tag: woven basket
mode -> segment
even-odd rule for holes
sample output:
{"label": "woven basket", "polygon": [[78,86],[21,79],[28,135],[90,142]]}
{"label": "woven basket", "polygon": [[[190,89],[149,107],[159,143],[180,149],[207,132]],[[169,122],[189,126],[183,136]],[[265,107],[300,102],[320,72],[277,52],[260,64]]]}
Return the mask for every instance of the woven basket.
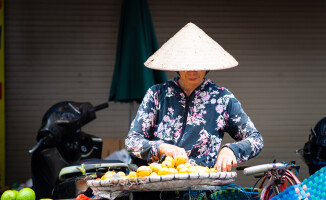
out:
{"label": "woven basket", "polygon": [[227,184],[234,181],[237,175],[236,172],[218,172],[214,173],[196,173],[174,174],[158,176],[150,177],[142,177],[126,179],[120,178],[122,179],[96,180],[91,180],[87,181],[87,185],[92,189],[94,194],[106,198],[113,198],[111,197],[119,193],[119,191],[147,191],[182,190],[187,189],[192,187],[203,186],[217,186]]}

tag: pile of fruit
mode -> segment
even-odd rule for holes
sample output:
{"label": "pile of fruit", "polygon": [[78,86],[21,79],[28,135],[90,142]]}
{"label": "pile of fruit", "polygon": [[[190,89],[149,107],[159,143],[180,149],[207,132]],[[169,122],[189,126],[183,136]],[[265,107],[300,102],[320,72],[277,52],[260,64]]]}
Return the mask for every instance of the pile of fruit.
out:
{"label": "pile of fruit", "polygon": [[15,190],[6,190],[1,196],[1,200],[35,200],[35,192],[30,188],[24,188],[19,191]]}
{"label": "pile of fruit", "polygon": [[109,171],[107,172],[100,178],[97,180],[108,180],[112,178],[117,177],[125,179],[129,179],[139,177],[147,177],[166,175],[170,174],[187,173],[208,173],[217,172],[214,168],[210,168],[201,166],[196,166],[185,162],[185,158],[181,157],[177,157],[174,159],[169,156],[168,155],[162,163],[152,163],[147,166],[142,166],[138,167],[137,171],[131,171],[127,176],[124,172],[120,171],[116,173],[115,171]]}

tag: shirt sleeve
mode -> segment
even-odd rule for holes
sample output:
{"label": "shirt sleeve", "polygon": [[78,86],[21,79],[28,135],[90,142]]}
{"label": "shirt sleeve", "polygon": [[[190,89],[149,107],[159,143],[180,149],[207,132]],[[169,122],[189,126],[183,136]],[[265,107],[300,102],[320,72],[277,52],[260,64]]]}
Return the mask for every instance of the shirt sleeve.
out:
{"label": "shirt sleeve", "polygon": [[146,160],[147,162],[151,162],[159,159],[159,145],[163,142],[159,140],[154,141],[150,141],[154,132],[155,124],[157,118],[157,114],[159,109],[158,92],[153,91],[151,87],[145,95],[142,102],[139,107],[137,114],[131,125],[131,127],[127,137],[126,138],[125,143],[127,151],[129,152],[139,159]]}
{"label": "shirt sleeve", "polygon": [[231,97],[228,103],[225,116],[226,116],[226,126],[225,131],[229,133],[231,137],[237,141],[234,143],[229,143],[224,145],[223,147],[227,146],[232,149],[237,159],[237,162],[240,163],[248,160],[253,157],[257,156],[262,149],[263,145],[263,139],[261,135],[255,127],[253,123],[250,119],[248,115],[243,110],[239,101],[235,97]]}

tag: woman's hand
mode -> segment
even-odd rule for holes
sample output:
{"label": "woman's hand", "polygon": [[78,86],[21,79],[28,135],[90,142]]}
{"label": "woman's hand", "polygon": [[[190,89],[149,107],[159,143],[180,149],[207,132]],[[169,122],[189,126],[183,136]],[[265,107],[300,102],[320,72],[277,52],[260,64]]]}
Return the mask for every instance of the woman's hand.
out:
{"label": "woman's hand", "polygon": [[166,154],[164,155],[169,156],[170,156],[175,159],[176,157],[180,156],[185,158],[186,162],[188,162],[188,157],[184,148],[181,148],[177,146],[165,143],[161,143],[159,147],[159,151],[160,155]]}
{"label": "woman's hand", "polygon": [[231,171],[231,168],[236,166],[237,164],[236,158],[233,151],[229,148],[227,147],[223,147],[225,148],[222,148],[218,155],[217,161],[214,167],[218,172],[224,172]]}

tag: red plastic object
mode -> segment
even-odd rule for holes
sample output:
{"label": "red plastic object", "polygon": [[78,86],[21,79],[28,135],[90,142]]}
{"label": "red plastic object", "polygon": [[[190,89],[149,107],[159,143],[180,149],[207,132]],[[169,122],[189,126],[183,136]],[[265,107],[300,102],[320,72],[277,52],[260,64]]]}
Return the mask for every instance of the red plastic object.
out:
{"label": "red plastic object", "polygon": [[77,200],[87,200],[91,199],[91,198],[84,195],[85,194],[81,194],[77,196],[76,199]]}

